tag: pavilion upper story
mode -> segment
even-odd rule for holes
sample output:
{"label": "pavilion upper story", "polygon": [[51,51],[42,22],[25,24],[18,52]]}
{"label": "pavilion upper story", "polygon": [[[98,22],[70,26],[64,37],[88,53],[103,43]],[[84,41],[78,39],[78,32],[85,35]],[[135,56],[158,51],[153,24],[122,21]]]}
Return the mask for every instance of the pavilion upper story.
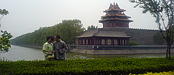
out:
{"label": "pavilion upper story", "polygon": [[121,27],[128,28],[129,28],[129,22],[133,22],[134,21],[128,19],[132,17],[130,17],[125,15],[124,12],[125,11],[127,10],[121,9],[120,8],[117,3],[115,4],[116,3],[112,4],[114,5],[110,4],[109,9],[108,9],[104,11],[102,11],[106,13],[106,15],[101,17],[101,20],[98,21],[101,23],[103,23],[103,28],[114,27],[120,27],[123,28]]}

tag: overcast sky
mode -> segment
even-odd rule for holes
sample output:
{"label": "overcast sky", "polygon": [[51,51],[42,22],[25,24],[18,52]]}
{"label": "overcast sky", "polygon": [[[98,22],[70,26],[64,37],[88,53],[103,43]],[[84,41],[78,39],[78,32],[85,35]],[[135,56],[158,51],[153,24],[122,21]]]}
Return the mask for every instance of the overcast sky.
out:
{"label": "overcast sky", "polygon": [[62,20],[77,19],[81,20],[83,27],[87,28],[88,26],[92,25],[97,26],[100,28],[101,28],[104,26],[98,21],[102,18],[100,17],[105,15],[105,13],[103,11],[108,9],[110,5],[110,3],[117,3],[121,9],[125,9],[125,15],[132,17],[130,19],[134,21],[130,23],[130,28],[152,29],[158,29],[158,27],[156,23],[155,22],[155,18],[150,15],[150,13],[142,14],[142,9],[138,8],[133,8],[133,7],[135,4],[130,3],[129,0],[0,0],[0,9],[5,9],[9,11],[9,13],[6,17],[5,15],[1,21],[2,26],[1,27],[2,30],[6,30],[12,34],[14,38],[23,34],[29,33],[39,29],[41,27],[48,27],[62,22]]}

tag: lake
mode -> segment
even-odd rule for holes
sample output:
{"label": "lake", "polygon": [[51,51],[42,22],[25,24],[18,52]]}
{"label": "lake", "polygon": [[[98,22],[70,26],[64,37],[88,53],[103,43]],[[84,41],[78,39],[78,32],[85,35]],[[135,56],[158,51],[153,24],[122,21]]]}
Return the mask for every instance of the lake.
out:
{"label": "lake", "polygon": [[[44,60],[44,55],[42,51],[43,50],[32,48],[24,47],[12,45],[12,46],[9,50],[9,51],[4,53],[0,53],[0,59],[8,60],[12,61],[23,60]],[[154,57],[165,57],[165,54],[145,54],[129,55],[90,55],[75,53],[67,53],[66,56],[67,54],[67,59],[77,59],[75,58],[87,59],[102,58],[145,58],[149,57],[147,58]],[[174,57],[174,54],[171,54],[172,57]]]}

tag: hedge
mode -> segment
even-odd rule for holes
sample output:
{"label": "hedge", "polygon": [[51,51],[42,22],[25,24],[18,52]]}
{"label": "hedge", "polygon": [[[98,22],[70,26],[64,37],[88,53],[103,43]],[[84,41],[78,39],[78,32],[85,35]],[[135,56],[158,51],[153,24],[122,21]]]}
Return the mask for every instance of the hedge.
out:
{"label": "hedge", "polygon": [[3,74],[3,75],[6,74],[62,74],[66,75],[69,74],[73,75],[90,74],[112,74],[131,74],[129,73],[136,74],[140,74],[148,72],[157,72],[170,71],[174,70],[174,59],[158,58],[103,58],[99,59],[86,59],[62,60],[57,60],[47,61],[42,60],[26,61],[0,61],[0,75]]}

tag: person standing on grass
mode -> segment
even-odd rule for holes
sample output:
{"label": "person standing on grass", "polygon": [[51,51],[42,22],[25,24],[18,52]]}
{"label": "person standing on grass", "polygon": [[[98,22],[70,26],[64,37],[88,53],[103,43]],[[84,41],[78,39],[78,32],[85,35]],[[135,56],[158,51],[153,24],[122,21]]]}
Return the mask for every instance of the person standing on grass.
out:
{"label": "person standing on grass", "polygon": [[47,41],[48,42],[44,43],[43,48],[43,52],[45,56],[45,60],[49,60],[54,59],[53,47],[53,43],[51,42],[55,39],[51,36],[49,36],[47,37]]}
{"label": "person standing on grass", "polygon": [[56,35],[55,38],[55,42],[53,44],[53,50],[55,54],[55,60],[65,60],[66,58],[66,52],[68,49],[68,48],[65,42],[61,40],[59,35]]}

